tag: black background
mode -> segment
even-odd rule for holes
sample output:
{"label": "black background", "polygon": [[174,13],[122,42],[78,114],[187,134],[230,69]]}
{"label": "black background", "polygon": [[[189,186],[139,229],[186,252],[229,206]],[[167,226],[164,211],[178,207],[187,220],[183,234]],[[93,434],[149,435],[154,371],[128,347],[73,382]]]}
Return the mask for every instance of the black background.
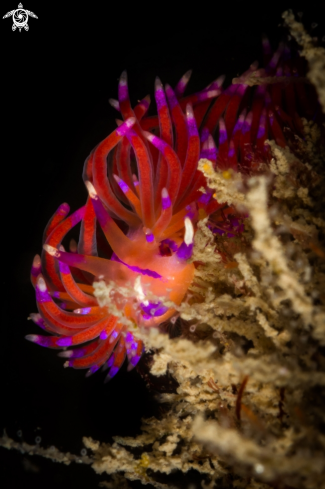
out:
{"label": "black background", "polygon": [[[93,147],[114,129],[117,113],[108,103],[108,97],[117,97],[117,84],[120,73],[127,68],[132,103],[150,93],[152,98],[155,75],[174,86],[182,75],[190,68],[194,70],[188,91],[197,91],[225,72],[228,80],[244,71],[256,59],[261,58],[261,34],[266,32],[275,47],[283,35],[281,14],[287,7],[304,13],[302,19],[309,30],[314,22],[321,24],[311,31],[321,38],[325,32],[325,26],[321,3],[285,1],[281,5],[268,2],[199,2],[191,7],[185,2],[152,2],[148,4],[120,2],[88,2],[86,6],[73,2],[68,4],[27,0],[22,4],[37,15],[38,19],[29,18],[29,32],[12,32],[12,19],[1,20],[1,149],[1,253],[2,264],[1,285],[1,400],[0,429],[6,428],[8,434],[17,440],[19,429],[25,441],[32,443],[40,435],[44,446],[54,445],[64,451],[80,453],[82,436],[91,436],[102,441],[110,441],[112,435],[134,436],[139,433],[141,416],[147,417],[156,412],[155,402],[136,371],[129,373],[122,371],[107,385],[103,384],[104,375],[99,373],[88,379],[83,378],[85,372],[62,368],[63,361],[52,351],[24,341],[25,334],[39,332],[37,327],[27,320],[28,314],[36,311],[34,292],[29,279],[29,271],[33,256],[41,251],[42,232],[49,218],[62,202],[68,202],[73,210],[84,204],[86,195],[81,176],[83,162]],[[106,477],[95,475],[90,468],[76,465],[67,467],[35,457],[31,458],[0,448],[0,487],[86,488],[95,487]],[[1,16],[16,7],[17,0],[1,1]],[[25,470],[28,459],[38,471]]]}

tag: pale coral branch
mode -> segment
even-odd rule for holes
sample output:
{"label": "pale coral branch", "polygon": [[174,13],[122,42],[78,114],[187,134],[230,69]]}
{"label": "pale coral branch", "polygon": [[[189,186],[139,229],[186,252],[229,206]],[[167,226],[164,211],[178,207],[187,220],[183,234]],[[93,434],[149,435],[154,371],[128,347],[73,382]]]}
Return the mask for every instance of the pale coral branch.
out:
{"label": "pale coral branch", "polygon": [[325,112],[325,49],[320,46],[316,46],[312,38],[305,30],[303,24],[295,20],[295,18],[291,10],[289,10],[284,12],[282,16],[291,34],[302,48],[301,54],[308,60],[309,70],[307,76],[311,82],[315,87],[318,94],[319,100],[324,112]]}

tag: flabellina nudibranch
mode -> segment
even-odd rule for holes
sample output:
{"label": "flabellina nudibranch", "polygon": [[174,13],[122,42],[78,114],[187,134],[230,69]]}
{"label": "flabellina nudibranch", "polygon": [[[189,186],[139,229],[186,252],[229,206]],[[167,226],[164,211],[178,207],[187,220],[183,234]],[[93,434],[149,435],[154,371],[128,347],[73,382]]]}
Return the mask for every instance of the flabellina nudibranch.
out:
{"label": "flabellina nudibranch", "polygon": [[[117,316],[100,306],[94,295],[93,282],[101,280],[132,288],[133,297],[115,294],[117,310],[136,325],[155,328],[175,316],[175,308],[164,305],[169,301],[178,306],[185,298],[194,276],[195,265],[191,260],[195,233],[199,219],[209,217],[210,230],[230,237],[242,232],[243,226],[236,210],[217,202],[207,185],[205,178],[197,169],[199,158],[206,158],[229,178],[233,171],[251,175],[270,162],[271,154],[265,139],[273,139],[281,148],[290,145],[296,135],[304,136],[301,116],[310,119],[317,116],[317,98],[313,88],[304,78],[305,68],[303,60],[282,44],[273,54],[268,41],[264,40],[265,69],[258,70],[255,63],[237,81],[225,89],[221,88],[225,77],[220,77],[205,89],[193,95],[183,97],[191,72],[185,74],[174,89],[156,79],[155,90],[157,116],[146,116],[150,101],[147,96],[132,109],[129,99],[126,72],[121,74],[118,89],[118,100],[111,100],[111,104],[121,113],[123,121],[118,121],[118,127],[91,152],[84,165],[83,177],[88,193],[86,205],[69,215],[69,204],[62,204],[53,215],[44,232],[42,257],[35,255],[30,277],[36,290],[38,312],[30,315],[31,319],[50,335],[27,335],[27,339],[41,346],[65,350],[59,354],[67,359],[65,366],[88,369],[88,376],[100,368],[109,369],[107,379],[115,376],[127,356],[130,369],[138,364],[144,346]],[[79,223],[81,227],[78,246],[66,252],[61,243],[69,231]],[[98,256],[96,236],[100,227],[108,242],[106,258]],[[246,82],[254,73],[261,80],[257,86],[250,86]],[[149,291],[156,299],[148,299]]]}

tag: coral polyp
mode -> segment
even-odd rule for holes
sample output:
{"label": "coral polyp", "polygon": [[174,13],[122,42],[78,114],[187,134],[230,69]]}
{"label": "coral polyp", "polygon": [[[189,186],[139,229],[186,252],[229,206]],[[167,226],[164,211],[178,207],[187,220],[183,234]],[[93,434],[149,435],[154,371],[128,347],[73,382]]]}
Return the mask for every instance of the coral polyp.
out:
{"label": "coral polyp", "polygon": [[[312,117],[316,112],[317,100],[303,76],[303,68],[282,44],[273,55],[267,41],[264,42],[266,68],[259,71],[255,63],[228,88],[222,90],[223,76],[201,91],[188,97],[182,97],[190,77],[190,71],[184,75],[174,90],[157,79],[154,90],[158,116],[147,116],[150,100],[147,96],[133,109],[130,104],[126,72],[121,74],[118,90],[118,100],[111,100],[111,104],[121,113],[123,121],[117,120],[118,127],[95,148],[85,162],[83,177],[88,194],[87,203],[68,217],[69,205],[61,204],[45,230],[42,259],[36,254],[31,271],[39,313],[31,315],[31,319],[51,335],[27,335],[27,339],[42,346],[58,349],[76,347],[61,352],[60,356],[67,358],[66,366],[88,369],[89,375],[102,367],[109,368],[108,379],[115,375],[128,356],[130,369],[138,363],[143,350],[143,344],[127,326],[156,327],[173,317],[178,306],[185,300],[194,276],[195,266],[191,259],[198,221],[209,217],[209,227],[214,233],[232,237],[243,232],[243,214],[228,205],[218,202],[198,167],[199,158],[208,159],[226,180],[239,172],[246,176],[265,171],[272,157],[266,140],[274,140],[281,148],[294,142],[294,134],[304,134],[301,116]],[[111,285],[112,308],[100,304],[95,297],[93,283],[99,280]],[[81,227],[78,245],[66,252],[61,243],[69,231],[80,223]],[[100,229],[106,238],[105,257],[97,255],[97,234]],[[287,83],[288,78],[297,83]]]}

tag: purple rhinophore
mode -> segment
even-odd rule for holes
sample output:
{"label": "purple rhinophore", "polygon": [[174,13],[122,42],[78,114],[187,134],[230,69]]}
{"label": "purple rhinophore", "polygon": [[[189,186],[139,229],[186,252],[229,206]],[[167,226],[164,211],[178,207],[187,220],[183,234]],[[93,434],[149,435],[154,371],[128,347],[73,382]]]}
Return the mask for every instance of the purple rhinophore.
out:
{"label": "purple rhinophore", "polygon": [[155,303],[150,302],[146,305],[142,303],[140,305],[142,309],[145,313],[143,316],[145,319],[150,319],[151,317],[155,317],[163,315],[168,309],[168,307],[164,306],[161,302]]}
{"label": "purple rhinophore", "polygon": [[171,207],[172,203],[171,204],[171,200],[169,196],[165,197],[162,197],[162,209],[165,210]]}
{"label": "purple rhinophore", "polygon": [[37,284],[36,286],[36,301],[39,302],[51,302],[52,299],[51,298],[47,289],[43,291],[42,292]]}
{"label": "purple rhinophore", "polygon": [[131,344],[131,350],[136,350],[138,345],[139,344],[135,342]]}
{"label": "purple rhinophore", "polygon": [[165,89],[168,100],[168,102],[170,109],[172,109],[179,104],[178,103],[178,102],[175,94],[172,88],[168,85],[167,84]]}
{"label": "purple rhinophore", "polygon": [[188,245],[187,246],[185,242],[183,242],[179,248],[177,252],[177,256],[181,259],[187,260],[188,259],[192,256],[193,248],[193,243],[192,243]]}
{"label": "purple rhinophore", "polygon": [[72,337],[64,337],[57,340],[56,341],[56,345],[59,346],[63,347],[67,347],[72,345]]}

